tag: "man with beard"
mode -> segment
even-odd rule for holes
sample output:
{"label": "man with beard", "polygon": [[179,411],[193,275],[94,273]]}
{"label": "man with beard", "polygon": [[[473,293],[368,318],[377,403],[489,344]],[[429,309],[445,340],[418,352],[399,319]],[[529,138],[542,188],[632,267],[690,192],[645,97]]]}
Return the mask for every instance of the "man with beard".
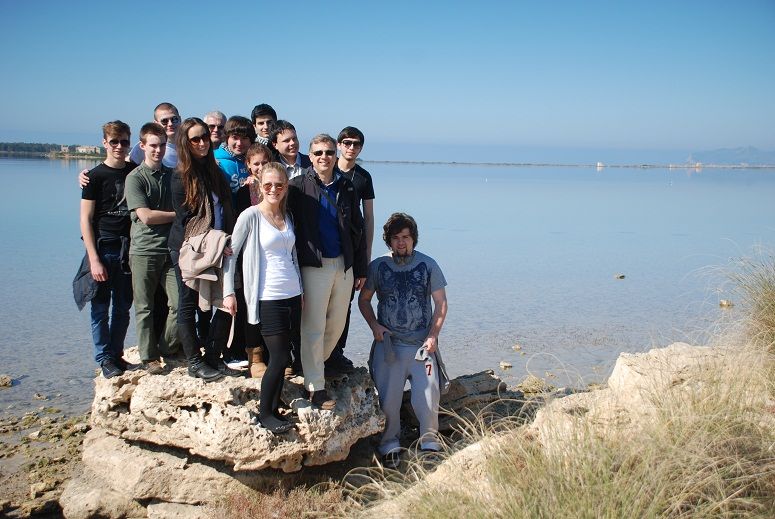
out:
{"label": "man with beard", "polygon": [[[448,389],[448,379],[438,349],[438,337],[447,313],[446,280],[436,261],[415,249],[418,239],[417,224],[412,217],[404,213],[393,213],[383,227],[383,240],[390,249],[389,253],[374,260],[369,266],[367,280],[359,295],[359,308],[373,333],[374,339],[370,359],[370,367],[377,389],[381,407],[386,417],[386,425],[378,447],[384,466],[391,468],[397,467],[400,461],[400,413],[405,382],[411,380],[411,403],[420,425],[420,448],[424,451],[437,451],[441,449],[438,436],[438,413],[440,393]],[[376,292],[378,300],[376,316],[370,301]]]}

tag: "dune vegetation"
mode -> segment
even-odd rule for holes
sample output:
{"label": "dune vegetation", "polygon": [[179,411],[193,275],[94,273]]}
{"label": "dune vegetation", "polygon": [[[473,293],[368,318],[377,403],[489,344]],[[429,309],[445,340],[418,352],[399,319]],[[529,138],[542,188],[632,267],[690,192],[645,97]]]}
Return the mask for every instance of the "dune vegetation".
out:
{"label": "dune vegetation", "polygon": [[565,439],[558,447],[541,440],[554,424],[546,421],[542,438],[522,420],[507,417],[493,424],[470,423],[461,440],[451,446],[443,462],[412,456],[396,472],[372,468],[354,471],[341,482],[324,484],[302,493],[285,493],[285,499],[299,500],[304,507],[282,505],[315,516],[524,518],[601,517],[772,517],[775,510],[775,260],[740,263],[732,277],[738,289],[737,302],[745,317],[732,327],[716,333],[709,350],[713,351],[712,367],[687,374],[687,380],[647,395],[651,411],[636,427],[601,426],[592,419],[558,436]]}

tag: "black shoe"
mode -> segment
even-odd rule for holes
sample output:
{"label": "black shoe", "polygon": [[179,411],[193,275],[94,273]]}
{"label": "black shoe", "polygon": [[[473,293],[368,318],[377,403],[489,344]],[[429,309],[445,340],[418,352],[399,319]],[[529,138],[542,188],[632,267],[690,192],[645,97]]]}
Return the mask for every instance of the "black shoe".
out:
{"label": "black shoe", "polygon": [[386,454],[381,457],[381,462],[383,467],[385,468],[394,470],[398,468],[401,462],[400,451],[396,450],[392,450]]}
{"label": "black shoe", "polygon": [[220,359],[215,360],[207,361],[206,362],[209,366],[215,369],[223,375],[233,377],[241,377],[245,375],[244,371],[232,369],[233,368],[228,367],[224,361]]}
{"label": "black shoe", "polygon": [[278,419],[273,416],[269,417],[264,419],[259,419],[259,426],[268,430],[274,435],[281,434],[287,432],[296,426],[291,422]]}
{"label": "black shoe", "polygon": [[124,371],[135,371],[141,368],[142,364],[135,364],[127,362],[122,356],[116,360],[115,364]]}
{"label": "black shoe", "polygon": [[309,399],[312,405],[319,408],[323,410],[333,410],[336,405],[336,400],[330,398],[325,390],[318,390],[310,393]]}
{"label": "black shoe", "polygon": [[193,377],[202,379],[206,382],[214,381],[223,378],[224,375],[217,370],[211,367],[205,362],[202,360],[189,364],[188,370],[188,374]]}
{"label": "black shoe", "polygon": [[324,376],[328,378],[332,378],[353,373],[355,369],[352,363],[344,357],[331,362],[331,359],[325,363],[324,370]]}
{"label": "black shoe", "polygon": [[101,362],[101,368],[104,378],[108,379],[117,376],[123,375],[124,371],[118,366],[116,364],[112,359],[108,358]]}

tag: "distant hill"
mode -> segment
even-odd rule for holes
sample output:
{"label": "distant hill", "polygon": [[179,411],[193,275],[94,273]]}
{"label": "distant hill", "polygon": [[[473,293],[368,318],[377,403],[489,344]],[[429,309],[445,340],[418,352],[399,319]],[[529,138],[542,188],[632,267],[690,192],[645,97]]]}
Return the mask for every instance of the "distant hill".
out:
{"label": "distant hill", "polygon": [[756,165],[771,165],[775,164],[775,151],[760,150],[754,147],[748,146],[749,147],[727,148],[705,151],[693,152],[690,157],[689,162],[700,162],[704,164],[737,165],[741,164]]}

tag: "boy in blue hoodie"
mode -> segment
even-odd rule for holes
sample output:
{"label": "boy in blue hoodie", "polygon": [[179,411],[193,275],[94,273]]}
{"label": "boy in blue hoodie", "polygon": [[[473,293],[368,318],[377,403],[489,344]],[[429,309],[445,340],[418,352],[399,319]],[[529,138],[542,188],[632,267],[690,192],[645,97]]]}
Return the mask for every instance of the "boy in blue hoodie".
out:
{"label": "boy in blue hoodie", "polygon": [[245,163],[245,154],[250,146],[256,139],[256,132],[249,119],[241,116],[232,116],[227,120],[224,130],[227,139],[214,152],[215,158],[230,186],[234,205],[236,203],[236,193],[250,175]]}
{"label": "boy in blue hoodie", "polygon": [[[250,120],[241,116],[232,116],[227,121],[224,128],[226,139],[214,152],[215,158],[230,186],[233,206],[237,205],[237,192],[250,175],[245,162],[245,155],[248,149],[256,141],[256,131]],[[230,349],[224,352],[224,361],[230,369],[247,367],[248,363],[245,348],[244,332],[246,313],[246,307],[241,288],[237,292],[238,307],[237,318],[233,340]]]}

